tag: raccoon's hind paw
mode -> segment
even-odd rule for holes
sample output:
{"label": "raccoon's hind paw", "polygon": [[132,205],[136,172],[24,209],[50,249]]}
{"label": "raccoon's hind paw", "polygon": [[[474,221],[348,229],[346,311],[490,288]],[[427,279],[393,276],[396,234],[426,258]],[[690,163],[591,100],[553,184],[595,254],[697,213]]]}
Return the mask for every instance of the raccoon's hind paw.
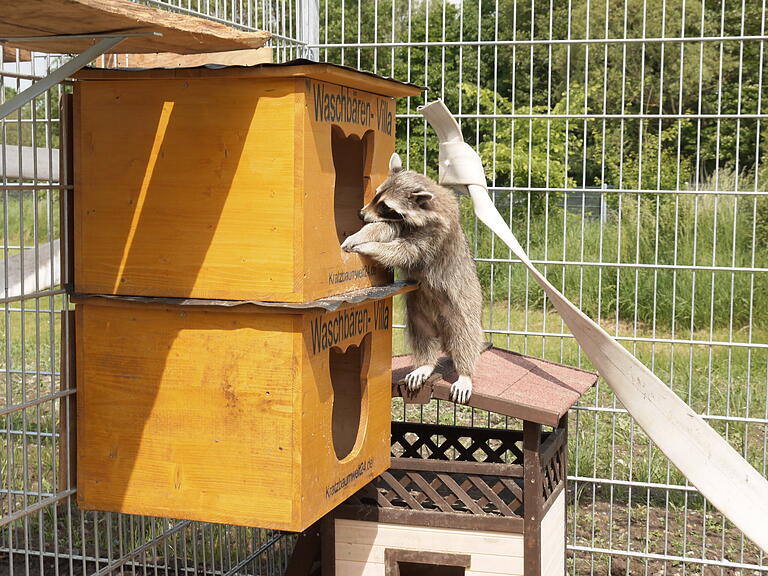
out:
{"label": "raccoon's hind paw", "polygon": [[418,390],[432,373],[435,367],[436,366],[427,364],[420,366],[405,376],[405,381],[410,391],[414,391]]}
{"label": "raccoon's hind paw", "polygon": [[451,385],[450,396],[451,400],[455,402],[465,404],[469,399],[472,393],[472,381],[470,376],[459,376],[458,380]]}

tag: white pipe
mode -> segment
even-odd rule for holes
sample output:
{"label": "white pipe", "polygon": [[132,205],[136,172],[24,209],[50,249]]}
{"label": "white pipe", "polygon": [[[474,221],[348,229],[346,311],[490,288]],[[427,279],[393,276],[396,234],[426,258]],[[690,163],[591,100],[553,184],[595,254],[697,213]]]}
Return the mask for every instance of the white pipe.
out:
{"label": "white pipe", "polygon": [[473,202],[475,214],[502,240],[523,263],[543,288],[587,356],[634,419],[669,459],[710,502],[765,552],[768,553],[768,481],[737,453],[733,448],[651,371],[559,292],[534,266],[489,198],[481,160],[475,151],[464,141],[458,124],[441,101],[435,101],[421,108],[421,112],[439,135],[440,184],[467,187]]}
{"label": "white pipe", "polygon": [[51,242],[43,241],[36,247],[25,248],[18,253],[10,256],[5,260],[0,259],[0,303],[6,301],[45,290],[60,284],[60,242],[58,238]]}

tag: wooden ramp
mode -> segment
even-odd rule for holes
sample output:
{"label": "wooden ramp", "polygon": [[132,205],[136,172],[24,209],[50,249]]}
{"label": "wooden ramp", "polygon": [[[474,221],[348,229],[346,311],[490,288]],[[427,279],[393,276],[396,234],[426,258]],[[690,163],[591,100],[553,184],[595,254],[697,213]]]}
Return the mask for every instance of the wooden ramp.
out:
{"label": "wooden ramp", "polygon": [[[146,53],[169,52],[180,54],[191,54],[261,48],[272,36],[266,31],[246,32],[209,20],[152,8],[125,0],[35,0],[7,1],[0,2],[0,38],[7,39],[6,44],[28,50],[52,53],[79,53],[94,44],[93,36],[150,33],[161,33],[162,36],[130,36],[109,51],[112,53]],[[47,40],[45,36],[70,36]],[[15,43],[12,38],[26,38]],[[77,35],[92,36],[79,38],[71,37]]]}

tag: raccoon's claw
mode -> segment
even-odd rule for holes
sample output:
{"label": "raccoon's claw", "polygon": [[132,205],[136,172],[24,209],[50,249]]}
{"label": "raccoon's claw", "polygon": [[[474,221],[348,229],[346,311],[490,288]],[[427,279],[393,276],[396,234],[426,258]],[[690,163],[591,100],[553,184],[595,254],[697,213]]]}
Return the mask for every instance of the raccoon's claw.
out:
{"label": "raccoon's claw", "polygon": [[412,371],[405,377],[405,381],[409,390],[413,392],[418,390],[432,373],[435,367],[434,365],[422,365]]}
{"label": "raccoon's claw", "polygon": [[354,235],[347,237],[341,245],[341,249],[346,252],[353,252],[355,243]]}
{"label": "raccoon's claw", "polygon": [[451,385],[450,396],[451,400],[458,403],[466,404],[470,397],[472,392],[472,381],[470,376],[459,376],[458,380]]}
{"label": "raccoon's claw", "polygon": [[341,248],[344,251],[350,253],[356,253],[364,255],[368,255],[366,251],[371,246],[372,242],[364,240],[364,241],[354,238],[354,236],[350,236],[342,243]]}

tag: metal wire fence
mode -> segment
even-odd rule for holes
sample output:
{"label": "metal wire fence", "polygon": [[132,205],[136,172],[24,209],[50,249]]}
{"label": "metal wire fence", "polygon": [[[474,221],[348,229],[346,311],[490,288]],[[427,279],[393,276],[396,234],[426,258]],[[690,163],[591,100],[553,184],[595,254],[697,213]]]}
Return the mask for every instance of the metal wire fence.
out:
{"label": "metal wire fence", "polygon": [[[768,202],[764,122],[766,2],[723,2],[675,0],[570,0],[562,2],[528,2],[517,0],[324,0],[321,5],[320,57],[428,86],[427,99],[442,98],[460,119],[465,135],[482,155],[495,201],[528,253],[559,289],[611,332],[701,414],[760,471],[766,474],[768,352],[766,295]],[[601,382],[572,413],[569,477],[568,543],[570,572],[574,574],[766,573],[765,557],[709,505],[651,443]],[[495,344],[553,360],[589,367],[564,324],[520,265],[474,219],[465,203],[466,226],[486,296],[484,327]],[[412,169],[435,175],[436,141],[415,109],[425,100],[413,97],[398,107],[398,146]],[[499,426],[510,424],[494,415],[460,410],[437,402],[424,408],[398,408],[398,415],[407,420]]]}
{"label": "metal wire fence", "polygon": [[[59,100],[71,88],[65,83],[51,90],[20,111],[0,121],[2,145],[0,152],[3,233],[0,272],[2,316],[0,372],[5,390],[0,406],[0,574],[39,575],[78,574],[159,574],[262,575],[283,573],[292,538],[279,532],[162,518],[155,518],[78,510],[74,497],[76,489],[72,466],[74,430],[73,383],[62,378],[62,366],[69,362],[69,304],[58,274],[59,245],[62,229],[60,217],[68,186],[64,168],[59,166],[60,135]],[[302,44],[293,39],[295,2],[149,2],[144,3],[196,14],[246,29],[268,29],[275,35],[272,43],[278,59],[294,58]],[[3,83],[0,101],[4,101],[42,77],[68,57],[3,50],[0,77]]]}
{"label": "metal wire fence", "polygon": [[[459,0],[145,0],[145,4],[201,15],[246,29],[272,30],[276,61],[308,55],[428,86],[427,99],[442,98],[460,118],[465,135],[483,157],[495,202],[534,261],[561,290],[614,335],[700,413],[764,475],[768,461],[768,199],[764,121],[766,1],[622,0],[546,2]],[[61,366],[67,359],[68,302],[47,259],[55,259],[64,186],[57,167],[59,140],[58,97],[69,89],[64,84],[2,122],[3,323],[1,371],[6,393],[0,403],[0,574],[281,574],[290,540],[278,533],[228,526],[77,510],[69,461],[73,423],[71,383],[61,380]],[[572,412],[569,473],[568,548],[571,574],[747,574],[768,572],[766,558],[708,504],[639,430],[602,382]],[[519,264],[474,220],[464,200],[465,222],[486,297],[484,328],[496,345],[549,359],[589,367],[563,323]],[[437,142],[415,109],[425,99],[409,98],[398,105],[398,148],[412,169],[435,175]],[[435,402],[421,408],[394,407],[396,417],[414,421],[500,426],[515,424],[495,415]],[[6,54],[2,62],[3,100],[57,63],[55,57]],[[9,284],[14,260],[25,278],[16,295]],[[402,326],[397,326],[396,347],[403,350]]]}

